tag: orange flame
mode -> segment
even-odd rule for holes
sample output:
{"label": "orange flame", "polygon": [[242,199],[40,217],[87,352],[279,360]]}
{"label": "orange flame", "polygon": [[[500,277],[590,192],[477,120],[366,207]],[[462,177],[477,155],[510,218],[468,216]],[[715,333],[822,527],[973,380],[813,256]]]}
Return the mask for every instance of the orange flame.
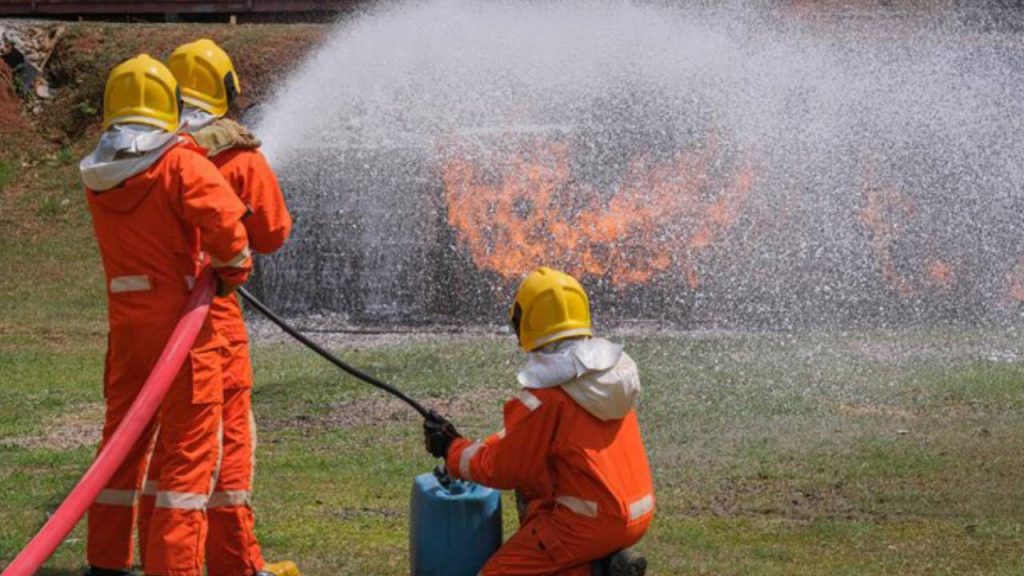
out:
{"label": "orange flame", "polygon": [[863,188],[863,202],[858,219],[868,232],[870,246],[878,259],[882,270],[883,279],[903,296],[909,296],[917,292],[910,283],[897,270],[892,253],[894,244],[916,214],[916,206],[897,189],[893,187],[877,187],[868,185]]}
{"label": "orange flame", "polygon": [[952,265],[946,261],[938,260],[933,260],[928,264],[927,271],[929,280],[934,286],[947,291],[952,288],[956,280],[955,273]]}
{"label": "orange flame", "polygon": [[897,242],[914,224],[918,216],[916,205],[895,186],[875,185],[873,172],[869,171],[863,190],[859,220],[867,232],[871,248],[879,262],[885,282],[903,297],[915,296],[925,290],[948,292],[953,289],[957,281],[956,266],[947,260],[935,257],[925,261],[918,260],[911,264],[914,274],[904,274],[898,269],[894,255]]}
{"label": "orange flame", "polygon": [[[559,267],[574,275],[607,276],[616,288],[645,283],[660,274],[678,268],[694,290],[700,285],[694,257],[726,232],[740,214],[754,181],[749,168],[738,169],[729,181],[718,184],[709,172],[718,151],[712,140],[699,150],[680,153],[667,161],[654,161],[642,155],[631,160],[617,189],[609,195],[574,178],[570,164],[570,150],[567,142],[539,140],[503,158],[481,165],[465,154],[445,160],[442,167],[449,221],[461,245],[468,249],[477,267],[494,271],[506,278],[517,278],[540,265]],[[497,183],[488,183],[488,168],[499,172]]]}
{"label": "orange flame", "polygon": [[1016,265],[1011,272],[1009,278],[1009,283],[1008,296],[1013,300],[1017,302],[1024,302],[1024,257],[1020,257]]}

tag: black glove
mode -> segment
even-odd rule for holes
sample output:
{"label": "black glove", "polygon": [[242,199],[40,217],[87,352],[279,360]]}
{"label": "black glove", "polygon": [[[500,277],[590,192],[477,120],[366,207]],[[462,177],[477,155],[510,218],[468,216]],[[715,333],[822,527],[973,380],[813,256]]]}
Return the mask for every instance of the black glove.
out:
{"label": "black glove", "polygon": [[236,291],[239,285],[231,283],[219,276],[217,278],[217,286],[216,295],[219,297],[225,297],[229,296]]}
{"label": "black glove", "polygon": [[462,437],[455,428],[453,424],[432,410],[431,410],[423,425],[425,438],[425,446],[427,451],[433,456],[439,458],[446,458],[451,444],[453,440]]}

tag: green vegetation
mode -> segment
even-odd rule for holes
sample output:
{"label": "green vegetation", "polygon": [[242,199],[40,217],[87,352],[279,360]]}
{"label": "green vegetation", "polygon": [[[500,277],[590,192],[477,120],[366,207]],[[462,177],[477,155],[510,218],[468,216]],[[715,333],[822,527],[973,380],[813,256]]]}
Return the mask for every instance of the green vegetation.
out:
{"label": "green vegetation", "polygon": [[14,168],[8,162],[0,161],[0,192],[10,182],[14,179]]}
{"label": "green vegetation", "polygon": [[92,149],[99,129],[102,92],[108,70],[117,63],[142,51],[164,58],[179,43],[201,37],[211,37],[234,54],[245,96],[251,102],[266,94],[280,74],[290,71],[299,57],[318,42],[327,28],[321,25],[250,25],[246,26],[72,23],[47,66],[56,97],[44,103],[45,108],[26,129],[3,134],[0,149],[0,322],[0,351],[14,343],[65,346],[72,342],[102,340],[104,325],[102,276],[77,167],[79,159]]}
{"label": "green vegetation", "polygon": [[[624,338],[642,371],[645,388],[641,417],[656,481],[659,516],[641,547],[652,561],[652,574],[860,575],[973,574],[1017,575],[1024,572],[1024,342],[1015,330],[918,329],[895,333],[656,335]],[[183,36],[172,26],[121,27],[88,24],[71,37],[80,50],[60,56],[61,67],[83,66],[78,96],[65,92],[53,113],[61,144],[29,134],[0,152],[0,424],[0,566],[14,556],[89,465],[102,416],[101,378],[105,337],[103,278],[84,199],[77,180],[76,161],[90,149],[98,103],[92,83],[106,66],[148,41],[157,55]],[[422,451],[419,423],[405,406],[339,374],[334,368],[292,343],[260,342],[255,345],[255,407],[261,428],[256,502],[260,535],[269,558],[295,558],[306,575],[407,574],[407,505],[411,479],[434,464]],[[331,338],[334,347],[353,361],[451,415],[465,435],[482,435],[500,427],[500,402],[514,391],[513,373],[521,358],[507,338],[456,336],[386,338],[344,335]],[[41,574],[78,576],[84,555],[83,526],[78,527]],[[268,37],[272,27],[202,27],[188,33],[219,34],[237,47]],[[262,62],[251,50],[253,61],[240,63],[243,83]],[[305,27],[279,27],[280,37],[299,37]],[[265,58],[290,67],[294,60]]]}
{"label": "green vegetation", "polygon": [[[1019,363],[983,359],[985,349],[1021,352],[1014,337],[979,333],[938,357],[912,358],[856,352],[856,347],[896,349],[919,334],[886,334],[781,338],[763,336],[657,336],[625,339],[643,371],[645,394],[641,414],[658,490],[658,520],[642,546],[659,574],[1016,574],[1023,568],[1024,502],[1019,497],[1024,469],[1024,436]],[[310,353],[290,343],[261,343],[255,349],[257,419],[261,423],[257,504],[261,536],[271,558],[295,557],[309,574],[401,574],[406,572],[407,502],[412,477],[433,465],[422,452],[418,422],[409,408],[345,377]],[[53,430],[54,426],[94,435],[100,415],[101,336],[71,347],[3,339],[0,370],[10,382],[0,393],[0,411],[16,415],[0,428],[7,445],[0,446],[1,509],[9,521],[0,527],[0,551],[17,550],[88,464],[92,447]],[[337,349],[354,361],[451,414],[465,434],[482,435],[500,427],[500,401],[512,392],[517,353],[506,339],[461,337],[373,339],[336,336]],[[83,544],[81,527],[50,564],[57,574],[73,574],[80,564]]]}

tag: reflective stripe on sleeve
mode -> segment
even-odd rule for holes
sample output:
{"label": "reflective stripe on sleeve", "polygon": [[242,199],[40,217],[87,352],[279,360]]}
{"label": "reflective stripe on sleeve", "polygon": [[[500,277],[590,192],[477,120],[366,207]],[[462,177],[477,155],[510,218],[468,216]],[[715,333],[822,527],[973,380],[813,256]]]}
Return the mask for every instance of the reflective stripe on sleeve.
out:
{"label": "reflective stripe on sleeve", "polygon": [[584,516],[592,518],[596,518],[598,514],[598,506],[597,502],[582,499],[570,496],[557,496],[555,501],[575,513]]}
{"label": "reflective stripe on sleeve", "polygon": [[237,267],[245,262],[251,255],[251,251],[247,245],[243,250],[230,260],[226,262],[222,261],[211,255],[211,262],[214,268]]}
{"label": "reflective stripe on sleeve", "polygon": [[207,504],[207,508],[232,507],[244,506],[250,504],[251,495],[251,491],[241,490],[234,490],[232,491],[217,491],[213,492]]}
{"label": "reflective stripe on sleeve", "polygon": [[640,518],[652,512],[654,508],[654,499],[652,494],[649,494],[642,498],[629,504],[629,520],[632,521]]}
{"label": "reflective stripe on sleeve", "polygon": [[158,508],[168,508],[184,510],[200,510],[205,509],[209,498],[208,494],[204,493],[190,493],[159,491],[156,495],[156,502],[155,506]]}
{"label": "reflective stripe on sleeve", "polygon": [[133,490],[124,490],[106,489],[101,491],[95,502],[99,504],[118,506],[130,507],[134,506],[136,501],[137,491]]}
{"label": "reflective stripe on sleeve", "polygon": [[144,484],[143,488],[142,495],[147,496],[155,496],[158,491],[158,487],[159,483],[155,480],[147,480]]}
{"label": "reflective stripe on sleeve", "polygon": [[151,283],[149,277],[145,275],[134,275],[130,276],[120,276],[111,278],[110,283],[110,293],[123,293],[148,291],[152,289]]}
{"label": "reflective stripe on sleeve", "polygon": [[526,390],[522,390],[514,396],[517,399],[527,407],[531,412],[540,407],[542,403],[540,399],[530,392]]}
{"label": "reflective stripe on sleeve", "polygon": [[475,442],[464,449],[460,455],[459,464],[459,474],[462,479],[466,480],[473,481],[470,471],[470,463],[472,458],[483,445],[481,442]]}

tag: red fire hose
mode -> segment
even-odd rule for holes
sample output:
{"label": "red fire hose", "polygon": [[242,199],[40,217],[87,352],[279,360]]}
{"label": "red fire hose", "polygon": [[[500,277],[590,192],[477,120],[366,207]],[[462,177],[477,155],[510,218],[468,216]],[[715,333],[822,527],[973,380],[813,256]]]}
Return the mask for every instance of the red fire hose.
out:
{"label": "red fire hose", "polygon": [[124,419],[113,434],[105,447],[69,495],[42,528],[0,576],[30,576],[37,571],[74,527],[111,478],[156,412],[184,361],[203,324],[215,291],[214,274],[208,267],[200,276],[176,326],[158,361]]}

